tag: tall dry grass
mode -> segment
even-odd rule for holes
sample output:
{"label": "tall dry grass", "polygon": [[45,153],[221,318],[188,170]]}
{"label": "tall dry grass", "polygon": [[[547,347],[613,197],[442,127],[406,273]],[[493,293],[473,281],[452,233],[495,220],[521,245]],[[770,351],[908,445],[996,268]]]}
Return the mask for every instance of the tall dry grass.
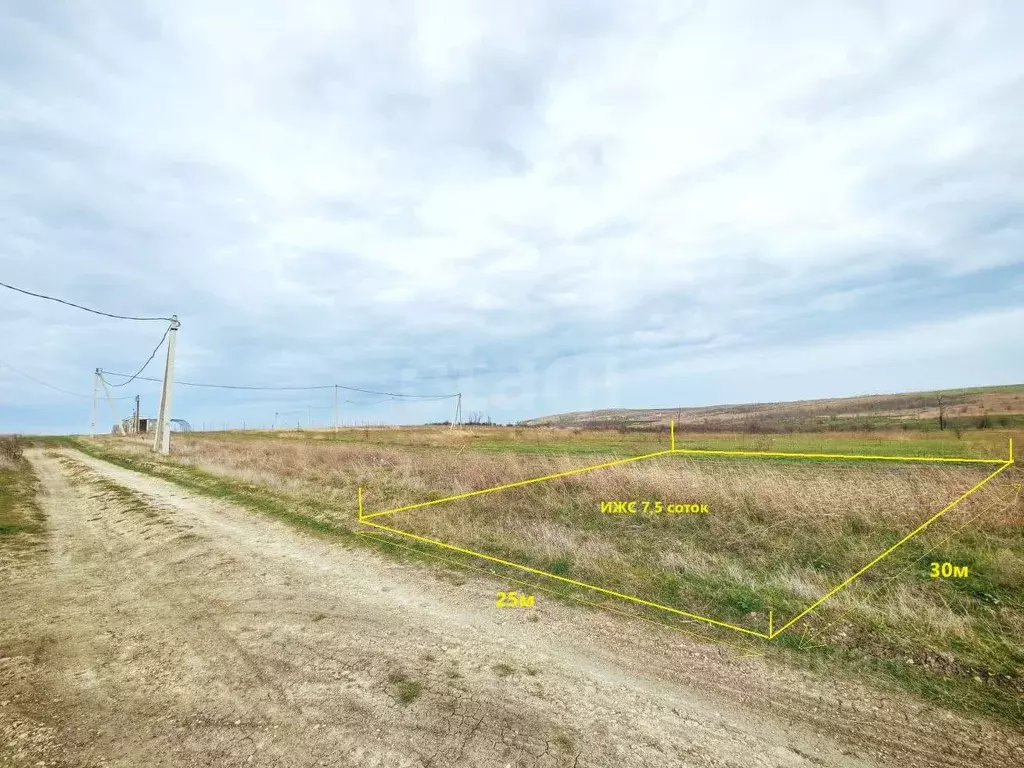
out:
{"label": "tall dry grass", "polygon": [[[664,578],[699,584],[717,579],[760,594],[777,593],[796,606],[820,594],[878,554],[980,480],[990,469],[955,464],[825,463],[704,459],[675,455],[653,458],[404,512],[379,519],[405,530],[545,569],[557,568],[574,577],[679,605],[699,590],[663,588]],[[602,457],[473,452],[461,450],[408,450],[395,446],[276,438],[236,439],[178,436],[174,462],[270,489],[316,506],[318,517],[354,525],[356,489],[362,486],[366,511],[381,510],[443,498],[525,479],[577,469],[583,463],[599,463]],[[600,514],[602,500],[643,500],[710,505],[709,515],[616,516]],[[938,533],[969,517],[988,497],[978,493],[933,527]],[[999,573],[1010,574],[1021,564],[1019,553],[1003,552]],[[117,441],[118,448],[148,454],[148,441]],[[997,528],[1002,519],[989,515],[980,525]],[[737,600],[737,612],[758,601]]]}

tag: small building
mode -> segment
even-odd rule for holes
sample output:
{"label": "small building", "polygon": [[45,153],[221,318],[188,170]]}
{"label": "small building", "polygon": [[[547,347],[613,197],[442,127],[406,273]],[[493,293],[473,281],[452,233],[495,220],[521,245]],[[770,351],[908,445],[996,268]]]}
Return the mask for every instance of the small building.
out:
{"label": "small building", "polygon": [[[153,433],[157,432],[158,418],[154,417],[141,417],[137,418],[133,416],[122,419],[120,423],[113,426],[111,434],[126,434]],[[185,432],[192,431],[192,426],[184,419],[170,419],[170,427],[172,432]]]}

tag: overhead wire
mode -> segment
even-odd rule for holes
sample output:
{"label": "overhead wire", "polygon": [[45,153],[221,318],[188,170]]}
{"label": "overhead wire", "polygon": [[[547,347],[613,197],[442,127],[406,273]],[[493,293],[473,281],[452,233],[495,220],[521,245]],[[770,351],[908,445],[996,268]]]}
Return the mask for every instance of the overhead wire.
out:
{"label": "overhead wire", "polygon": [[405,398],[427,400],[434,400],[449,399],[457,396],[458,393],[454,393],[441,395],[409,395],[379,391],[369,390],[341,385],[336,385],[339,389],[366,394],[386,396],[392,398]]}
{"label": "overhead wire", "polygon": [[[386,396],[388,398],[397,398],[423,400],[439,400],[457,397],[457,393],[442,395],[414,395],[386,392],[333,384],[302,386],[259,386],[222,384],[182,381],[174,381],[174,385],[207,388],[252,391],[305,391],[338,389],[366,394]],[[101,371],[106,375],[128,378],[136,378],[140,380],[161,383],[162,379],[140,376],[108,371]]]}
{"label": "overhead wire", "polygon": [[153,360],[157,352],[162,346],[167,338],[170,329],[169,325],[159,342],[140,369],[128,379],[118,384],[107,382],[111,387],[123,387],[135,380],[146,368]]}
{"label": "overhead wire", "polygon": [[[5,367],[34,382],[43,386],[68,395],[86,398],[91,398],[92,394],[87,394],[70,391],[56,386],[37,378],[1,360],[0,365]],[[124,396],[116,399],[131,399],[132,396]]]}
{"label": "overhead wire", "polygon": [[158,321],[173,322],[173,318],[167,317],[156,317],[132,316],[110,313],[94,309],[75,303],[51,296],[30,291],[2,282],[0,282],[0,286],[26,295],[51,301],[62,304],[95,314],[116,319],[120,319],[134,321]]}
{"label": "overhead wire", "polygon": [[[374,390],[335,384],[308,386],[255,386],[176,381],[175,384],[182,386],[231,390],[264,391],[306,391],[336,389],[363,394],[383,396],[387,399],[428,400],[443,400],[457,397],[458,393],[438,395],[414,395]],[[31,291],[0,281],[0,286],[22,294],[58,303],[101,316],[132,321],[157,321],[174,322],[175,318],[158,316],[132,316],[106,312],[52,296]],[[161,340],[141,368],[135,374],[126,374],[107,371],[101,371],[101,376],[107,375],[120,377],[127,380],[119,384],[107,383],[112,387],[122,387],[136,380],[161,383],[162,379],[146,377],[140,375],[150,364],[165,340],[170,329],[168,328]],[[70,392],[33,378],[8,365],[11,369],[43,385],[59,391],[77,396],[90,397],[90,395]]]}
{"label": "overhead wire", "polygon": [[349,404],[366,407],[373,406],[386,402],[394,400],[390,397],[387,397],[380,400],[376,400],[371,402],[366,402],[350,400],[347,399],[342,402]]}
{"label": "overhead wire", "polygon": [[[257,391],[300,391],[333,389],[334,385],[300,386],[260,386],[230,385],[181,381],[174,381],[175,386],[187,386],[205,388]],[[138,380],[162,383],[162,379],[140,376],[136,376]],[[103,374],[128,378],[129,374],[107,371],[103,371]]]}

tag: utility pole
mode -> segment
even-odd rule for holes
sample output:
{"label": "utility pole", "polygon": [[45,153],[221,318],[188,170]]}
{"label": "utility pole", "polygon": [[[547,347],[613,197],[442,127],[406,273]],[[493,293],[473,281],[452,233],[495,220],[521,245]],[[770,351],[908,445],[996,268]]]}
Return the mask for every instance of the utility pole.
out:
{"label": "utility pole", "polygon": [[173,390],[173,381],[174,359],[177,331],[181,327],[176,315],[172,315],[169,329],[167,354],[157,426],[153,447],[153,451],[166,455],[169,454],[170,442],[170,429],[171,405]]}
{"label": "utility pole", "polygon": [[311,418],[312,406],[307,404],[307,425],[311,430],[312,424],[312,416]]}
{"label": "utility pole", "polygon": [[101,368],[96,368],[94,372],[94,382],[92,406],[91,436],[95,438],[97,414],[97,402],[100,373]]}
{"label": "utility pole", "polygon": [[454,430],[456,423],[461,423],[461,402],[462,394],[458,392],[457,397],[457,404],[455,414],[450,428],[450,432]]}
{"label": "utility pole", "polygon": [[140,395],[135,395],[135,409],[134,413],[132,431],[137,434],[140,428]]}
{"label": "utility pole", "polygon": [[103,388],[110,412],[111,417],[114,421],[116,430],[122,435],[126,434],[124,427],[124,425],[120,419],[106,383],[101,375],[99,381]]}
{"label": "utility pole", "polygon": [[334,432],[337,433],[339,429],[339,421],[338,398],[338,385],[334,384]]}

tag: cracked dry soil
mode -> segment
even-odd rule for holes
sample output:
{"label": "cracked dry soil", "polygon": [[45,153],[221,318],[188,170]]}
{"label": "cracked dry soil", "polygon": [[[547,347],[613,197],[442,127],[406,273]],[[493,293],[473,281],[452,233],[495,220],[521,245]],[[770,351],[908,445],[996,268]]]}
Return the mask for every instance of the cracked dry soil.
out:
{"label": "cracked dry soil", "polygon": [[848,682],[821,680],[759,658],[736,658],[721,648],[621,617],[547,601],[539,594],[533,611],[501,611],[493,606],[499,583],[481,576],[456,577],[425,565],[392,562],[372,552],[317,538],[223,502],[191,495],[182,488],[69,451],[59,455],[34,451],[29,455],[41,483],[47,533],[29,555],[0,552],[0,765],[7,766],[575,766],[1003,766],[1024,764],[1024,738],[1005,729]]}

